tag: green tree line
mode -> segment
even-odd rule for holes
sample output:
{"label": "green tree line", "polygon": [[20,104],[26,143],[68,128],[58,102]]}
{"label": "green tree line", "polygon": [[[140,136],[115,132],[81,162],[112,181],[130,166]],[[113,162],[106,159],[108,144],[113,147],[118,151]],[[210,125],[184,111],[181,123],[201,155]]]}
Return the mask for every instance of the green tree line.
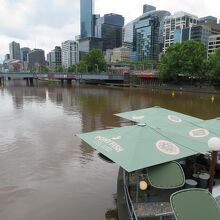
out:
{"label": "green tree line", "polygon": [[182,43],[178,43],[171,46],[167,49],[166,53],[162,55],[159,65],[159,76],[161,80],[168,81],[175,81],[182,77],[200,80],[219,81],[220,79],[220,48],[216,50],[215,54],[212,54],[207,57],[207,48],[201,43],[193,40],[189,40]]}

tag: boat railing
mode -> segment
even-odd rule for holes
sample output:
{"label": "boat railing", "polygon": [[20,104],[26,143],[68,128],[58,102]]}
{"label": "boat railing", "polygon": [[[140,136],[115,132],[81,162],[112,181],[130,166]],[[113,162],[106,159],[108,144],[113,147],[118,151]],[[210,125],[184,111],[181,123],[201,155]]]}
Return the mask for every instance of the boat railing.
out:
{"label": "boat railing", "polygon": [[125,198],[127,205],[129,213],[129,216],[130,220],[138,220],[138,218],[135,212],[135,211],[132,200],[130,196],[130,193],[129,192],[127,183],[129,182],[127,180],[128,176],[126,174],[125,170],[123,170],[123,176],[124,188]]}

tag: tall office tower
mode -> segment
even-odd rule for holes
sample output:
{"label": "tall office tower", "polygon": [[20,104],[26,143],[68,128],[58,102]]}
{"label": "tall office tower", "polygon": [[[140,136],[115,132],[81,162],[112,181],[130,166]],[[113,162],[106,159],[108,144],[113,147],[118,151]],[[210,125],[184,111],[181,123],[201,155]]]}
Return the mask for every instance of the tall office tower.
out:
{"label": "tall office tower", "polygon": [[93,17],[93,25],[92,29],[93,27],[92,32],[92,36],[95,36],[95,31],[96,21],[100,18],[100,14],[94,14]]}
{"label": "tall office tower", "polygon": [[21,60],[20,49],[20,44],[13,41],[13,43],[12,41],[9,45],[10,56],[10,59]]}
{"label": "tall office tower", "polygon": [[156,9],[156,7],[151,5],[146,4],[144,5],[143,6],[143,13],[146,13],[150,11],[155,11]]}
{"label": "tall office tower", "polygon": [[27,47],[22,48],[20,49],[21,57],[21,61],[23,62],[27,62],[28,56],[29,52],[30,54],[31,49]]}
{"label": "tall office tower", "polygon": [[122,45],[122,29],[124,25],[124,17],[118,14],[116,14],[110,13],[112,14],[107,14],[100,18],[96,20],[95,33],[95,37],[100,38],[102,39],[103,43],[103,50],[106,51],[107,49],[111,49],[119,47],[123,46]]}
{"label": "tall office tower", "polygon": [[94,18],[93,20],[94,3],[94,0],[80,0],[80,32],[81,38],[92,37],[93,35],[93,26],[94,26],[93,22]]}
{"label": "tall office tower", "polygon": [[41,66],[45,66],[46,62],[45,59],[45,54],[44,50],[40,49],[33,49],[32,51],[28,53],[28,67],[31,68],[37,68]]}
{"label": "tall office tower", "polygon": [[[197,24],[198,20],[198,17],[194,15],[184,12],[178,12],[173,15],[166,17],[165,21],[164,30],[164,46],[163,51],[165,52],[167,48],[171,45],[176,42],[176,38],[182,39],[183,37],[184,39],[184,34],[183,29],[191,27],[196,24]],[[180,42],[182,41],[181,39]]]}
{"label": "tall office tower", "polygon": [[134,42],[134,25],[136,20],[135,20],[133,21],[132,21],[127,24],[123,27],[123,41],[122,45],[125,47],[129,48],[129,49],[133,50],[134,46],[133,44]]}
{"label": "tall office tower", "polygon": [[79,58],[78,57],[78,43],[75,41],[72,40],[68,40],[62,43],[62,66],[66,68],[67,68],[77,63]]}
{"label": "tall office tower", "polygon": [[151,11],[149,12],[144,14],[136,20],[134,27],[134,51],[136,51],[138,60],[142,61],[147,59],[154,60],[159,60],[159,55],[162,50],[163,46],[163,29],[164,21],[165,17],[170,15],[171,14],[167,11]]}
{"label": "tall office tower", "polygon": [[62,65],[62,52],[61,47],[57,46],[56,46],[54,50],[53,50],[47,54],[47,60],[49,64],[49,65],[51,68],[56,69],[57,67],[61,67]]}

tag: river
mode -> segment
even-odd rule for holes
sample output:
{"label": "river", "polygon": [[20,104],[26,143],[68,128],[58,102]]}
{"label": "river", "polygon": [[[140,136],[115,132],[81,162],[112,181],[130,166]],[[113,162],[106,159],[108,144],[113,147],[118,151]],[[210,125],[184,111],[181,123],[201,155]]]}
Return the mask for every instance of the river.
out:
{"label": "river", "polygon": [[101,160],[95,151],[79,139],[76,134],[114,127],[126,125],[126,121],[113,115],[116,113],[155,106],[159,106],[198,117],[208,119],[220,116],[220,96],[216,95],[211,99],[213,94],[191,93],[149,90],[133,88],[114,88],[88,85],[74,86],[69,88],[65,87],[43,85],[35,87],[28,87],[21,81],[12,81],[3,88],[0,88],[0,220],[101,220],[110,219],[109,215],[117,207],[115,202],[118,168],[117,164],[110,164]]}

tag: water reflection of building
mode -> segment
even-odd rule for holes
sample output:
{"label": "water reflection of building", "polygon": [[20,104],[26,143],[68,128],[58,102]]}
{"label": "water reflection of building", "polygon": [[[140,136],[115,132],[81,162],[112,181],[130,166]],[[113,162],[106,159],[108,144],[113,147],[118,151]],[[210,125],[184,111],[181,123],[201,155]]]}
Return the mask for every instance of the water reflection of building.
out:
{"label": "water reflection of building", "polygon": [[[25,85],[21,85],[22,82],[20,80],[18,81],[11,82],[14,84],[10,84],[5,87],[8,93],[11,95],[13,104],[16,109],[22,109],[25,103],[27,104],[37,102],[43,103],[46,102],[46,88],[29,87],[25,87]],[[17,86],[16,84],[17,82]]]}

